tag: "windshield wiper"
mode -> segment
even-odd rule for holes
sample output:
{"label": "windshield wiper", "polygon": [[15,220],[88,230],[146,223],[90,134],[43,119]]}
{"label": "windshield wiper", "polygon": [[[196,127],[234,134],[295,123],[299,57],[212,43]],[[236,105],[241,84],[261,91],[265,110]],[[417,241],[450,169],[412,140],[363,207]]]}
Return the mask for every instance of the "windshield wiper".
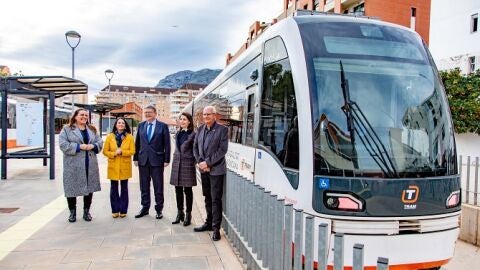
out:
{"label": "windshield wiper", "polygon": [[386,176],[390,177],[394,177],[398,176],[392,160],[387,151],[385,146],[356,102],[350,99],[350,95],[348,81],[345,77],[345,74],[342,62],[340,60],[340,68],[341,86],[344,100],[344,104],[341,108],[347,118],[347,127],[349,131],[354,154],[353,161],[354,167],[358,169],[358,161],[354,141],[354,134],[357,133],[360,140],[365,146],[365,148],[375,162]]}

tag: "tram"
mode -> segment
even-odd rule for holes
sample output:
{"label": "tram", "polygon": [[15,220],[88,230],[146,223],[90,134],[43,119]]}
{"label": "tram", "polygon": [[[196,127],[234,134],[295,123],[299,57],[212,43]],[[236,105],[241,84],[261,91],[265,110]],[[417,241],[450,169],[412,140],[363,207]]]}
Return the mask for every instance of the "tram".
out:
{"label": "tram", "polygon": [[[428,48],[417,33],[407,28],[373,19],[346,16],[305,13],[298,12],[295,16],[284,19],[269,27],[203,91],[185,109],[193,114],[196,121],[200,121],[203,107],[211,104],[217,108],[217,120],[229,128],[229,151],[227,155],[227,168],[277,194],[298,209],[316,217],[316,223],[328,223],[330,230],[329,265],[333,264],[333,234],[344,233],[344,250],[352,250],[354,243],[365,244],[364,262],[367,269],[374,269],[378,257],[389,258],[390,269],[438,269],[453,257],[455,242],[458,236],[461,197],[453,126],[444,88]],[[353,255],[345,252],[345,269],[351,269]]]}

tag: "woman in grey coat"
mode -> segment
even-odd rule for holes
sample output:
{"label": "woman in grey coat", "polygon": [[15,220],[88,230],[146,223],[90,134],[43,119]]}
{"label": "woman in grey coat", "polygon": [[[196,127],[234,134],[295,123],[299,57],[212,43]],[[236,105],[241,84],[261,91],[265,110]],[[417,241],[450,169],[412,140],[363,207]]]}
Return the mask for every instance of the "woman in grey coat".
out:
{"label": "woman in grey coat", "polygon": [[[176,218],[171,224],[177,224],[183,221],[183,225],[186,226],[190,225],[192,216],[191,214],[193,201],[193,197],[192,186],[196,186],[196,176],[195,159],[193,153],[193,145],[195,136],[195,132],[193,130],[193,120],[191,115],[184,112],[179,116],[180,130],[176,135],[176,149],[173,156],[170,184],[175,186],[175,190],[178,213]],[[184,206],[184,192],[186,199],[186,214],[183,212]]]}
{"label": "woman in grey coat", "polygon": [[84,206],[83,219],[90,222],[92,218],[89,212],[92,200],[93,192],[100,191],[99,169],[96,155],[102,149],[103,143],[101,137],[98,136],[96,128],[88,123],[89,113],[86,109],[78,109],[71,118],[69,124],[65,125],[60,133],[59,140],[60,148],[64,154],[63,161],[63,180],[65,196],[67,197],[68,206],[70,211],[69,222],[76,222],[76,196],[83,196]]}

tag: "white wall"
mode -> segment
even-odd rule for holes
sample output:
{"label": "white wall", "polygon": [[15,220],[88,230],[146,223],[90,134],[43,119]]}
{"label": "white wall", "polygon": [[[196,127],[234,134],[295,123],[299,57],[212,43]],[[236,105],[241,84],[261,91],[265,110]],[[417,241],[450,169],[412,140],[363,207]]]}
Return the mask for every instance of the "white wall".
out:
{"label": "white wall", "polygon": [[430,42],[429,47],[439,69],[450,69],[456,67],[461,67],[462,71],[468,72],[468,56],[476,56],[477,60],[477,68],[480,68],[480,24],[477,33],[471,33],[471,15],[476,13],[480,14],[480,0],[431,0],[431,6],[430,29]]}
{"label": "white wall", "polygon": [[459,157],[460,155],[464,156],[464,160],[466,160],[466,156],[476,157],[479,156],[480,158],[480,136],[475,134],[470,133],[467,133],[463,134],[456,134],[455,136],[457,148],[457,153]]}

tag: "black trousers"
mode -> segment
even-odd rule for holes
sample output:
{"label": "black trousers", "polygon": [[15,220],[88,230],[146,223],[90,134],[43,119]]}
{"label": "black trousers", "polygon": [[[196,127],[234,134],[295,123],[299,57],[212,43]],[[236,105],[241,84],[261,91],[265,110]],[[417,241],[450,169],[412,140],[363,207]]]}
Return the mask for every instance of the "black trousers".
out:
{"label": "black trousers", "polygon": [[150,183],[152,180],[153,185],[155,200],[155,210],[160,213],[163,209],[164,203],[164,185],[163,180],[164,166],[152,166],[147,162],[146,166],[139,166],[140,185],[141,195],[141,202],[142,208],[148,210],[151,204],[150,191]]}
{"label": "black trousers", "polygon": [[176,198],[177,208],[179,212],[183,211],[184,207],[184,197],[183,193],[185,193],[186,201],[186,212],[192,212],[193,198],[193,194],[192,187],[189,187],[175,186],[175,190]]}
{"label": "black trousers", "polygon": [[201,174],[202,184],[202,188],[203,194],[205,198],[205,204],[207,215],[206,223],[217,229],[220,229],[222,218],[222,207],[223,187],[224,183],[225,175],[210,175],[209,173]]}
{"label": "black trousers", "polygon": [[[111,180],[110,199],[112,211],[112,213],[117,213],[126,214],[127,212],[129,200],[128,191],[128,180]],[[119,183],[120,181],[121,191],[119,195],[119,192]]]}
{"label": "black trousers", "polygon": [[[88,194],[90,195],[83,196],[84,209],[89,209],[91,205],[93,196],[93,193]],[[76,204],[77,200],[76,197],[67,197],[67,201],[69,210],[73,210],[76,209]]]}

